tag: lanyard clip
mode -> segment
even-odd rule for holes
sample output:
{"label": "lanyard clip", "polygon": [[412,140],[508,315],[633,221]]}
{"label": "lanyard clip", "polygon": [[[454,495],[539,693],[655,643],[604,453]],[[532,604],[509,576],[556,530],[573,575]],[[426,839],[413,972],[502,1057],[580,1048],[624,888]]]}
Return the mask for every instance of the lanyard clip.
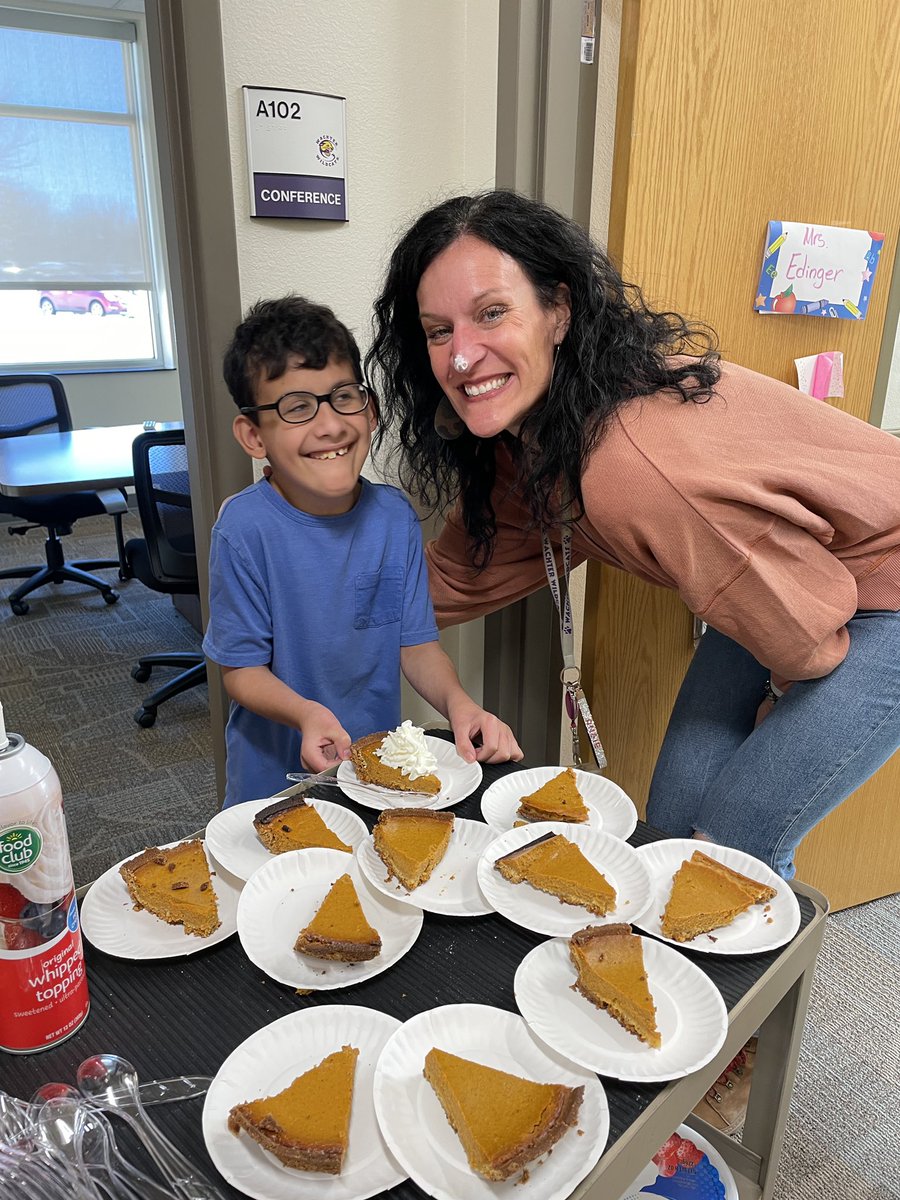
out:
{"label": "lanyard clip", "polygon": [[565,709],[569,720],[572,743],[572,757],[574,765],[580,767],[582,763],[578,732],[578,694],[579,688],[576,683],[565,683],[564,690],[564,697]]}

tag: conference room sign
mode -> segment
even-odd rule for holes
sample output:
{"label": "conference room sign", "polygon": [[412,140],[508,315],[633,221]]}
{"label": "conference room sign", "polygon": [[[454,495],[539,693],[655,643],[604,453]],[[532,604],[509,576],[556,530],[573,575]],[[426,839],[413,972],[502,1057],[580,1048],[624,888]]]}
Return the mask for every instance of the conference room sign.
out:
{"label": "conference room sign", "polygon": [[243,86],[250,190],[251,216],[347,221],[345,97],[288,89]]}

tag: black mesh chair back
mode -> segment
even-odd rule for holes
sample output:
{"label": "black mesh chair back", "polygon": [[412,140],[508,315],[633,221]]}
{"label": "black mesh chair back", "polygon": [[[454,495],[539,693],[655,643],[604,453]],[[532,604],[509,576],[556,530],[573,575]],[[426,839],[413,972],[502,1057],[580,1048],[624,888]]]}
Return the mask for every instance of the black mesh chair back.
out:
{"label": "black mesh chair back", "polygon": [[[140,433],[133,443],[133,466],[136,496],[144,537],[127,542],[125,550],[129,566],[136,578],[154,590],[168,594],[199,595],[199,584],[192,516],[187,455],[183,429]],[[133,715],[139,726],[148,727],[155,723],[159,704],[207,680],[205,660],[201,652],[172,651],[151,653],[141,657],[131,672],[133,679],[146,682],[154,668],[162,666],[181,667],[181,672],[147,697]]]}
{"label": "black mesh chair back", "polygon": [[133,445],[133,464],[136,495],[150,570],[156,581],[157,590],[175,593],[198,593],[199,588],[193,529],[187,455],[183,430],[166,430],[139,434]]}
{"label": "black mesh chair back", "polygon": [[32,432],[71,431],[72,424],[66,396],[62,383],[56,376],[27,374],[23,375],[5,375],[0,378],[0,437],[21,436]]}
{"label": "black mesh chair back", "polygon": [[[119,597],[107,581],[91,573],[96,568],[118,567],[121,580],[126,578],[122,518],[128,507],[124,491],[115,488],[99,491],[80,491],[0,496],[0,510],[25,521],[26,525],[9,527],[9,533],[25,535],[32,529],[44,528],[47,532],[44,564],[8,568],[0,572],[0,579],[24,579],[7,598],[14,614],[22,615],[30,611],[26,596],[48,583],[77,582],[99,591],[107,604],[114,604]],[[60,378],[45,374],[0,374],[0,438],[18,438],[33,434],[72,431],[72,422],[64,388]],[[109,513],[113,518],[118,557],[67,562],[60,539],[71,532],[74,522],[82,518]]]}

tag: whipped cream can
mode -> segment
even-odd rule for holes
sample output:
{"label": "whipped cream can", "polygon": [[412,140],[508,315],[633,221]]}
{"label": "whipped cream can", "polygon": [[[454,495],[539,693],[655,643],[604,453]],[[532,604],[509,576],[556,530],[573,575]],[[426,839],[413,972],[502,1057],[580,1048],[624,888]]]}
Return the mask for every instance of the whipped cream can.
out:
{"label": "whipped cream can", "polygon": [[5,734],[0,708],[0,1050],[21,1054],[49,1048],[74,1033],[88,1016],[89,1002],[80,928],[59,779],[49,760],[16,733]]}

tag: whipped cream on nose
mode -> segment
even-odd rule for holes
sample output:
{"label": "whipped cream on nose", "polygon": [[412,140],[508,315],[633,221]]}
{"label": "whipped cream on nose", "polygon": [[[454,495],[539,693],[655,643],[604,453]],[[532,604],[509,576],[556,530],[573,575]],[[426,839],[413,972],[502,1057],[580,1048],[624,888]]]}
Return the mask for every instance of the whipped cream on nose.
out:
{"label": "whipped cream on nose", "polygon": [[463,372],[467,370],[469,366],[468,360],[462,354],[455,354],[453,361],[453,366],[456,371]]}

